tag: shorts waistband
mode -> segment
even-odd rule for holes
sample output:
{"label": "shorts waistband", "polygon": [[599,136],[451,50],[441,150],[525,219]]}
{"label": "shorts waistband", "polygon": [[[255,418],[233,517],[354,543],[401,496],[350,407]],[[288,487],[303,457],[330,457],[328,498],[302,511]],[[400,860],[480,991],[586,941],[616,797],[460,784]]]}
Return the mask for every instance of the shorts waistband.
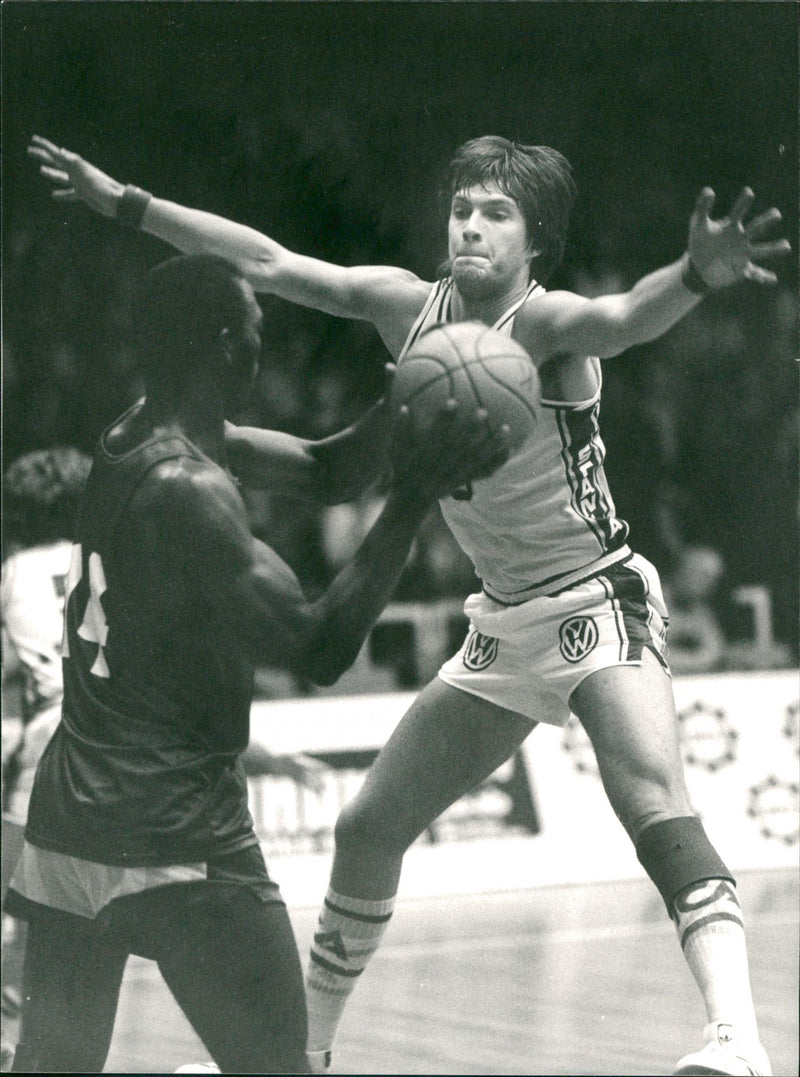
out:
{"label": "shorts waistband", "polygon": [[484,582],[481,587],[484,593],[494,601],[506,606],[516,606],[536,597],[551,597],[591,579],[599,575],[613,565],[630,559],[634,552],[626,545],[580,568],[513,593],[504,593],[496,590]]}

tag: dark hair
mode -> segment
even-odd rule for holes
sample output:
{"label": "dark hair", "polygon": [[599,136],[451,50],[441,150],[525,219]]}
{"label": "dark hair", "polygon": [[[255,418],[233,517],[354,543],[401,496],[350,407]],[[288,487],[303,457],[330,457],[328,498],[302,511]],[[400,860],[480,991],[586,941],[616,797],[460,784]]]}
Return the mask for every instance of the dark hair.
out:
{"label": "dark hair", "polygon": [[532,261],[532,275],[543,284],[560,264],[563,257],[570,214],[577,194],[570,164],[562,154],[548,146],[528,146],[497,136],[483,136],[466,142],[458,148],[446,171],[442,191],[448,207],[455,194],[472,186],[492,182],[518,205],[525,219],[529,241],[542,252]]}
{"label": "dark hair", "polygon": [[29,547],[72,538],[79,501],[91,467],[91,457],[73,447],[55,447],[50,449],[31,452],[16,459],[6,470],[3,479],[3,524],[4,542]]}
{"label": "dark hair", "polygon": [[176,255],[150,270],[140,301],[139,320],[143,365],[147,379],[179,381],[198,372],[215,357],[221,330],[239,325],[246,313],[246,299],[241,287],[244,277],[235,265],[223,258],[208,254]]}

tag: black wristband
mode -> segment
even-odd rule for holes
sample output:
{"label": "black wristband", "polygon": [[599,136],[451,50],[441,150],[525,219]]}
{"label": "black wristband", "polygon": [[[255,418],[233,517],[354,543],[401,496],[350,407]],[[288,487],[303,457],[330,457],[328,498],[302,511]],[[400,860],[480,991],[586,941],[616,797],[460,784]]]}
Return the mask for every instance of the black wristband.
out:
{"label": "black wristband", "polygon": [[686,255],[684,264],[681,275],[682,282],[687,289],[695,294],[704,295],[710,291],[710,287],[703,278],[692,261],[690,256]]}
{"label": "black wristband", "polygon": [[117,206],[117,219],[121,225],[135,229],[139,229],[145,211],[152,197],[150,193],[134,186],[128,185],[124,189]]}

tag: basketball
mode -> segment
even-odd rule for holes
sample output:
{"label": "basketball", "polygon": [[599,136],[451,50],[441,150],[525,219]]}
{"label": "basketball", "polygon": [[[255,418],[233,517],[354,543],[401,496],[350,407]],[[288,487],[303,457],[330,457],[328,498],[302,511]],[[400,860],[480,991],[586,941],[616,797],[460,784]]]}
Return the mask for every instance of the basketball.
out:
{"label": "basketball", "polygon": [[478,322],[438,324],[420,336],[399,365],[390,391],[390,403],[393,416],[405,405],[410,412],[416,432],[424,436],[449,399],[455,400],[464,414],[473,415],[477,409],[485,409],[494,430],[506,423],[510,431],[509,441],[512,451],[520,447],[532,431],[536,420],[540,391],[537,371],[527,352],[514,340]]}

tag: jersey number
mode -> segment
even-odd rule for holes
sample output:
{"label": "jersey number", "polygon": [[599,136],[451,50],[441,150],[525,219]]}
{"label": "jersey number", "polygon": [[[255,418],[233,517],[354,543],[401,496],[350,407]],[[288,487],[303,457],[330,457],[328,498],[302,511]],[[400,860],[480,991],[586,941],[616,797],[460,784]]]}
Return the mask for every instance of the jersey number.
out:
{"label": "jersey number", "polygon": [[[89,583],[89,596],[82,620],[78,628],[78,634],[83,640],[98,644],[98,652],[90,671],[95,676],[106,678],[110,676],[103,649],[107,641],[108,628],[101,600],[106,588],[106,582],[102,561],[99,554],[92,552],[89,557],[88,567]],[[76,586],[80,583],[83,573],[83,552],[80,544],[74,544],[72,550],[71,564],[67,580],[65,609],[68,609],[69,599]],[[63,644],[63,656],[69,657],[68,640],[65,621]]]}

